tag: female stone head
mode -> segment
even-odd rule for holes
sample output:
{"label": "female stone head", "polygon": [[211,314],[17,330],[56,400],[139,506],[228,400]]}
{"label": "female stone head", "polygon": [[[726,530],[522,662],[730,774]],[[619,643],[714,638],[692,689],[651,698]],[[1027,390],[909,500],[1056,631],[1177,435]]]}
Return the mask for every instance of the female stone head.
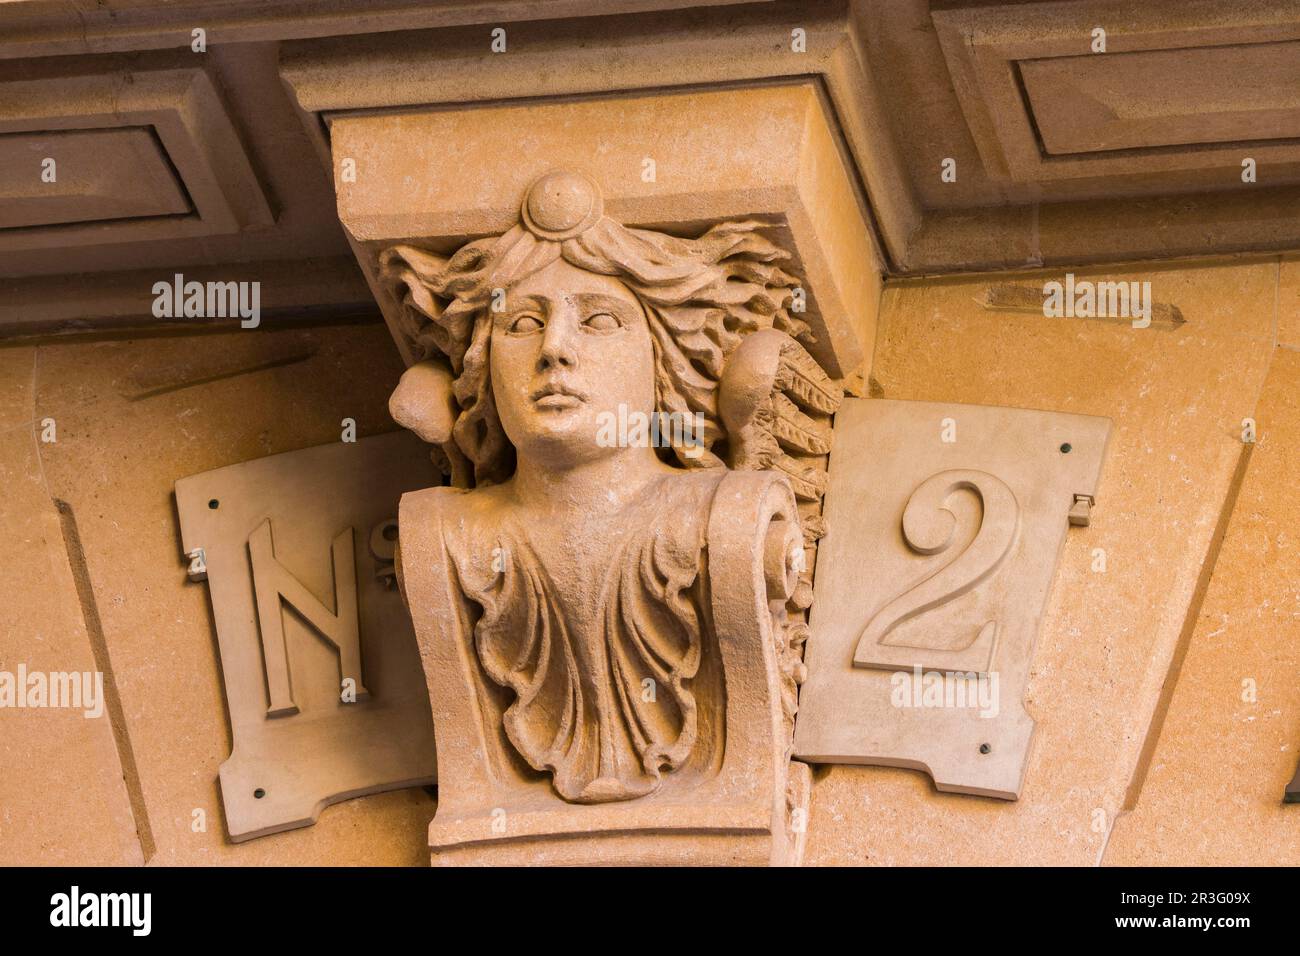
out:
{"label": "female stone head", "polygon": [[572,461],[598,453],[596,417],[624,405],[632,411],[701,416],[703,449],[674,447],[679,463],[690,466],[718,464],[713,445],[725,439],[717,408],[717,387],[724,360],[746,334],[770,326],[802,338],[808,328],[788,313],[794,280],[777,265],[787,255],[762,235],[760,222],[722,223],[693,240],[623,226],[603,215],[600,193],[586,177],[570,172],[550,172],[536,181],[525,196],[520,223],[501,236],[472,242],[446,260],[407,245],[389,248],[381,255],[381,267],[403,309],[408,334],[419,358],[445,361],[452,392],[450,435],[443,445],[456,484],[466,486],[504,481],[514,470],[516,453]]}

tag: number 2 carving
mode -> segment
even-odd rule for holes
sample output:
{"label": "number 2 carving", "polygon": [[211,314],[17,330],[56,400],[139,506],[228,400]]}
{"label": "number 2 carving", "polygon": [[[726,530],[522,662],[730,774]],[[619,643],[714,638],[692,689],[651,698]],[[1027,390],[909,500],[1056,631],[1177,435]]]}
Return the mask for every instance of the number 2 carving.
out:
{"label": "number 2 carving", "polygon": [[931,571],[886,604],[868,622],[857,645],[853,662],[855,666],[887,669],[920,667],[953,671],[987,672],[991,666],[997,639],[998,621],[989,619],[963,641],[959,634],[948,647],[930,648],[887,643],[889,636],[898,626],[967,593],[995,574],[1017,537],[1020,507],[1011,489],[994,475],[969,468],[938,472],[916,488],[903,511],[902,528],[904,540],[912,551],[925,556],[940,554],[952,548],[958,521],[948,505],[954,493],[972,491],[982,503],[977,533],[967,546],[944,564]]}

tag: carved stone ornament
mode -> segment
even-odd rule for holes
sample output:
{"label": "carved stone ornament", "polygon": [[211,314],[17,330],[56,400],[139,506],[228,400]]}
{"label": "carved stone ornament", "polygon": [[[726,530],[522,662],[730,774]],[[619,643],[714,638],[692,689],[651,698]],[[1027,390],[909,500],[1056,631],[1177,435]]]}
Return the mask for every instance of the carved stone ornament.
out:
{"label": "carved stone ornament", "polygon": [[429,834],[433,862],[608,862],[791,863],[799,859],[809,768],[788,764],[811,584],[809,550],[818,533],[832,417],[843,393],[803,348],[811,334],[798,315],[794,267],[756,221],[720,223],[693,240],[624,226],[604,215],[599,188],[581,173],[554,170],[528,188],[518,224],[501,236],[471,242],[447,259],[408,244],[382,250],[380,273],[402,308],[402,329],[417,356],[389,403],[395,419],[434,445],[451,485],[405,494],[399,512],[398,578],[413,619],[433,707],[439,766],[439,806]]}

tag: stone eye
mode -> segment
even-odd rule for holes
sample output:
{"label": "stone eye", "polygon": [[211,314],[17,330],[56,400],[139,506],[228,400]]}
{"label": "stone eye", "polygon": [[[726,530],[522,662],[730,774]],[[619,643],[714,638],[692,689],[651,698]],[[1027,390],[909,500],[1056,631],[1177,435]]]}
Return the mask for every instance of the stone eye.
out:
{"label": "stone eye", "polygon": [[529,314],[518,316],[513,320],[508,328],[510,332],[524,334],[539,331],[544,327],[542,323],[536,316]]}
{"label": "stone eye", "polygon": [[621,324],[617,318],[612,314],[608,312],[597,312],[586,319],[583,324],[588,328],[598,332],[611,332],[620,328]]}

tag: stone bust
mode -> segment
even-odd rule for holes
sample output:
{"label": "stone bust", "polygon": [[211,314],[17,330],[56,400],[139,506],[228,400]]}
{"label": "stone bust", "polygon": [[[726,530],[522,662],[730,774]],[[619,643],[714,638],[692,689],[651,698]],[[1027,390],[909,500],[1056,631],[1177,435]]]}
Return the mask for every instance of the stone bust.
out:
{"label": "stone bust", "polygon": [[783,657],[784,705],[792,719],[801,624],[786,618],[805,563],[796,497],[814,525],[832,414],[843,394],[801,346],[809,330],[791,309],[797,281],[781,267],[788,257],[755,222],[721,223],[694,240],[623,226],[604,215],[598,187],[578,172],[545,173],[527,190],[519,223],[502,236],[471,242],[447,260],[406,244],[382,251],[381,271],[402,306],[408,340],[421,360],[408,370],[389,404],[395,418],[433,444],[452,485],[405,495],[399,519],[399,579],[419,633],[435,711],[441,789],[458,752],[497,790],[504,778],[526,789],[545,784],[567,804],[627,802],[716,775],[727,751],[727,711],[743,691],[726,674],[715,615],[727,584],[710,572],[719,551],[715,500],[736,472],[763,472],[763,485],[734,486],[738,495],[783,494],[790,504],[765,532],[772,555],[754,554],[755,566],[776,563],[772,610]]}

